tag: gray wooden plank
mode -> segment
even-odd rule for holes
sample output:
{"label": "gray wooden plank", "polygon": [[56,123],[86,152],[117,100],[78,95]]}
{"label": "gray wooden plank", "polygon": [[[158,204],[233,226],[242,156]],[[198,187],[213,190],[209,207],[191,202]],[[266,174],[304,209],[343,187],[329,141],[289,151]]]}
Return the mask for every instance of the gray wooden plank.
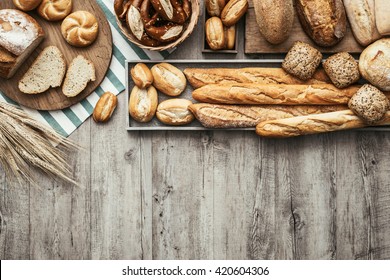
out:
{"label": "gray wooden plank", "polygon": [[70,155],[70,163],[73,168],[75,178],[83,187],[76,187],[62,182],[58,182],[43,175],[40,178],[40,188],[31,187],[30,198],[30,255],[31,259],[91,259],[90,246],[90,160],[89,142],[90,136],[89,131],[90,123],[88,120],[79,131],[75,132],[71,137],[71,140],[75,141],[85,149],[85,151],[80,150]]}
{"label": "gray wooden plank", "polygon": [[212,185],[210,187],[210,176],[204,175],[210,167],[209,162],[209,138],[204,133],[184,132],[166,132],[162,133],[154,132],[153,137],[153,259],[205,259],[212,258],[212,251],[209,246],[212,242],[212,204],[213,200]]}
{"label": "gray wooden plank", "polygon": [[25,185],[13,182],[7,182],[3,169],[0,166],[0,259],[9,259],[13,260],[18,259],[29,259],[29,185],[25,183]]}
{"label": "gray wooden plank", "polygon": [[[146,246],[146,239],[152,234],[145,231],[144,228],[150,230],[151,226],[145,226],[152,221],[144,220],[151,215],[143,213],[142,208],[149,204],[144,201],[152,197],[143,197],[152,191],[147,190],[143,191],[142,188],[151,188],[151,185],[142,186],[142,181],[151,182],[144,179],[151,175],[152,169],[143,169],[147,164],[143,163],[140,151],[141,143],[140,133],[128,133],[125,129],[125,121],[119,116],[124,116],[128,106],[123,93],[119,97],[118,107],[110,122],[105,124],[91,124],[91,187],[92,191],[91,204],[91,227],[92,259],[135,259],[150,258],[150,252],[151,246]],[[150,145],[143,143],[143,149],[147,149]],[[140,172],[145,178],[141,179]],[[144,157],[151,154],[147,152]]]}

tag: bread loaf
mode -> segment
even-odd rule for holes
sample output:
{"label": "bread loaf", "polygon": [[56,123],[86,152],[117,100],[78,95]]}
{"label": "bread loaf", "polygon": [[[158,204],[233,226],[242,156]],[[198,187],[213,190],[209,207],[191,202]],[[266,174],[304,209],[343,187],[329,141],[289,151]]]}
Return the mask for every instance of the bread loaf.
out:
{"label": "bread loaf", "polygon": [[274,44],[279,44],[285,41],[289,37],[293,25],[294,17],[294,11],[293,0],[254,0],[253,2],[256,18],[257,23],[259,27],[260,32],[269,43]]}
{"label": "bread loaf", "polygon": [[357,91],[359,87],[353,86],[343,89],[338,89],[334,86],[330,84],[314,85],[285,85],[281,84],[277,85],[251,84],[235,84],[233,85],[209,85],[196,89],[192,94],[193,98],[200,102],[224,104],[268,105],[280,104],[289,105],[322,105],[347,104],[349,100]]}
{"label": "bread loaf", "polygon": [[343,105],[325,106],[320,106],[300,105],[294,106],[272,105],[255,106],[235,105],[226,105],[202,103],[198,103],[189,106],[190,111],[192,112],[202,125],[208,128],[241,128],[254,127],[259,123],[263,121],[286,118],[297,116],[322,113],[348,109],[349,108]]}
{"label": "bread loaf", "polygon": [[18,10],[10,9],[1,9],[0,12],[0,77],[7,78],[11,78],[25,61],[43,40],[45,36],[45,34],[43,30],[36,20],[31,17],[27,14]]}
{"label": "bread loaf", "polygon": [[296,5],[298,16],[304,30],[319,46],[328,47],[335,45],[346,35],[346,16],[344,6],[342,0],[297,0]]}
{"label": "bread loaf", "polygon": [[390,16],[389,18],[390,12],[390,1],[388,0],[375,0],[375,8],[376,26],[379,32],[382,36],[390,35]]}
{"label": "bread loaf", "polygon": [[375,9],[374,0],[344,0],[344,4],[346,12],[348,18],[355,38],[362,46],[366,46],[373,42],[381,37],[378,31],[376,26]]}
{"label": "bread loaf", "polygon": [[97,38],[99,29],[97,20],[93,14],[89,12],[85,11],[78,11],[71,14],[65,18],[61,25],[61,31],[62,35],[67,42],[71,45],[77,47],[86,47],[92,44]]}
{"label": "bread loaf", "polygon": [[[345,110],[343,111],[339,111],[314,115],[300,116],[291,118],[267,121],[259,123],[256,128],[256,133],[261,136],[266,137],[284,138],[310,134],[320,133],[343,130],[361,128],[367,126],[363,121],[350,110]],[[390,125],[390,110],[385,115],[384,119],[375,125]]]}
{"label": "bread loaf", "polygon": [[317,70],[312,78],[306,81],[300,80],[287,73],[282,68],[266,68],[255,67],[251,68],[211,68],[207,69],[201,68],[188,68],[183,71],[192,87],[197,88],[210,84],[221,84],[244,83],[273,84],[314,84],[329,83],[330,81],[326,74],[323,70]]}

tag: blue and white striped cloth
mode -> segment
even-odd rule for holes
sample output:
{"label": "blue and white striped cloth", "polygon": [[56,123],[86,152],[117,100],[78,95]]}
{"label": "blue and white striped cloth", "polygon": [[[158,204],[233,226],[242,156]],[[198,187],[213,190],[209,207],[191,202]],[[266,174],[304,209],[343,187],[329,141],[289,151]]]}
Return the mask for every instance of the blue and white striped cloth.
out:
{"label": "blue and white striped cloth", "polygon": [[[148,59],[152,59],[161,60],[169,54],[169,51],[157,52],[143,50],[128,41],[121,33],[116,23],[113,7],[114,0],[96,0],[101,7],[106,15],[112,31],[113,41],[113,56],[111,64],[106,76],[101,85],[89,97],[77,104],[67,109],[55,111],[39,111],[30,109],[22,106],[25,111],[38,120],[49,125],[61,134],[67,137],[73,132],[86,120],[92,115],[93,109],[99,98],[104,92],[109,91],[117,95],[125,89],[125,60]],[[5,101],[12,104],[17,104],[0,92],[0,101]]]}

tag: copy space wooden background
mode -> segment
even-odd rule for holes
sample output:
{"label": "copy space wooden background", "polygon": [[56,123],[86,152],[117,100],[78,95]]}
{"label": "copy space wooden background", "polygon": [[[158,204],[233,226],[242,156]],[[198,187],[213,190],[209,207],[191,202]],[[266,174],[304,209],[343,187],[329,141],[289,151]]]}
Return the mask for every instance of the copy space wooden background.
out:
{"label": "copy space wooden background", "polygon": [[[87,149],[71,156],[76,176],[86,188],[80,189],[42,177],[40,181],[41,187],[11,185],[0,171],[0,259],[390,259],[390,133],[381,132],[353,131],[283,140],[261,139],[252,132],[126,132],[125,127],[125,113],[127,106],[124,95],[120,94],[118,108],[110,122],[100,126],[89,120],[70,137]],[[196,32],[171,55],[171,59],[201,58],[202,28],[199,24]],[[238,56],[222,56],[208,55],[203,58],[244,58],[242,39]]]}

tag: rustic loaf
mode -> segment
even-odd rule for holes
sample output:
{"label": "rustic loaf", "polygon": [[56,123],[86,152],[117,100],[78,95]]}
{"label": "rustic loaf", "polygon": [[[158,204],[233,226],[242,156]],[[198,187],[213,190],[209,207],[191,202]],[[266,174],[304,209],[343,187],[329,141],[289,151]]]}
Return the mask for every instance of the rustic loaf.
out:
{"label": "rustic loaf", "polygon": [[254,0],[253,2],[256,18],[257,23],[259,27],[260,32],[269,43],[274,44],[279,44],[285,41],[289,37],[293,25],[294,17],[294,11],[293,0]]}
{"label": "rustic loaf", "polygon": [[366,46],[373,42],[381,37],[377,29],[376,25],[375,8],[374,4],[375,0],[344,0],[344,4],[346,12],[348,18],[355,38],[362,46]]}
{"label": "rustic loaf", "polygon": [[320,46],[327,47],[333,46],[343,39],[346,33],[346,25],[347,21],[344,6],[342,0],[297,0],[296,5],[298,16],[305,32],[312,38],[314,42]]}
{"label": "rustic loaf", "polygon": [[241,128],[254,127],[259,123],[263,121],[286,118],[297,116],[322,113],[349,109],[344,105],[324,106],[298,105],[296,106],[272,105],[255,106],[237,105],[226,105],[202,103],[198,103],[189,106],[190,111],[192,112],[202,125],[208,128]]}
{"label": "rustic loaf", "polygon": [[274,84],[316,84],[329,83],[330,81],[326,74],[323,70],[317,70],[312,78],[306,81],[299,80],[286,72],[280,68],[267,68],[254,67],[250,68],[211,68],[207,69],[201,68],[188,68],[183,71],[192,87],[197,88],[210,84],[221,84],[244,83]]}
{"label": "rustic loaf", "polygon": [[375,0],[375,9],[376,25],[379,32],[382,36],[389,35],[390,35],[390,19],[389,15],[390,13],[390,1],[388,0]]}
{"label": "rustic loaf", "polygon": [[17,10],[9,9],[2,9],[0,12],[0,77],[6,78],[10,78],[15,74],[18,69],[44,39],[45,33],[39,24],[31,17],[25,13]]}
{"label": "rustic loaf", "polygon": [[233,85],[209,85],[196,89],[192,94],[193,98],[200,102],[223,104],[267,105],[281,104],[288,105],[324,105],[347,104],[349,100],[357,91],[360,87],[353,86],[343,89],[338,89],[334,86],[330,84],[314,85],[288,85],[278,84],[274,85],[256,84],[235,84]]}
{"label": "rustic loaf", "polygon": [[[314,115],[300,116],[291,118],[267,121],[259,123],[256,128],[256,133],[261,136],[266,137],[284,138],[310,134],[320,133],[343,130],[359,128],[367,126],[363,121],[350,110],[345,110],[343,111],[339,111]],[[388,111],[383,119],[375,125],[390,125],[390,111]]]}

